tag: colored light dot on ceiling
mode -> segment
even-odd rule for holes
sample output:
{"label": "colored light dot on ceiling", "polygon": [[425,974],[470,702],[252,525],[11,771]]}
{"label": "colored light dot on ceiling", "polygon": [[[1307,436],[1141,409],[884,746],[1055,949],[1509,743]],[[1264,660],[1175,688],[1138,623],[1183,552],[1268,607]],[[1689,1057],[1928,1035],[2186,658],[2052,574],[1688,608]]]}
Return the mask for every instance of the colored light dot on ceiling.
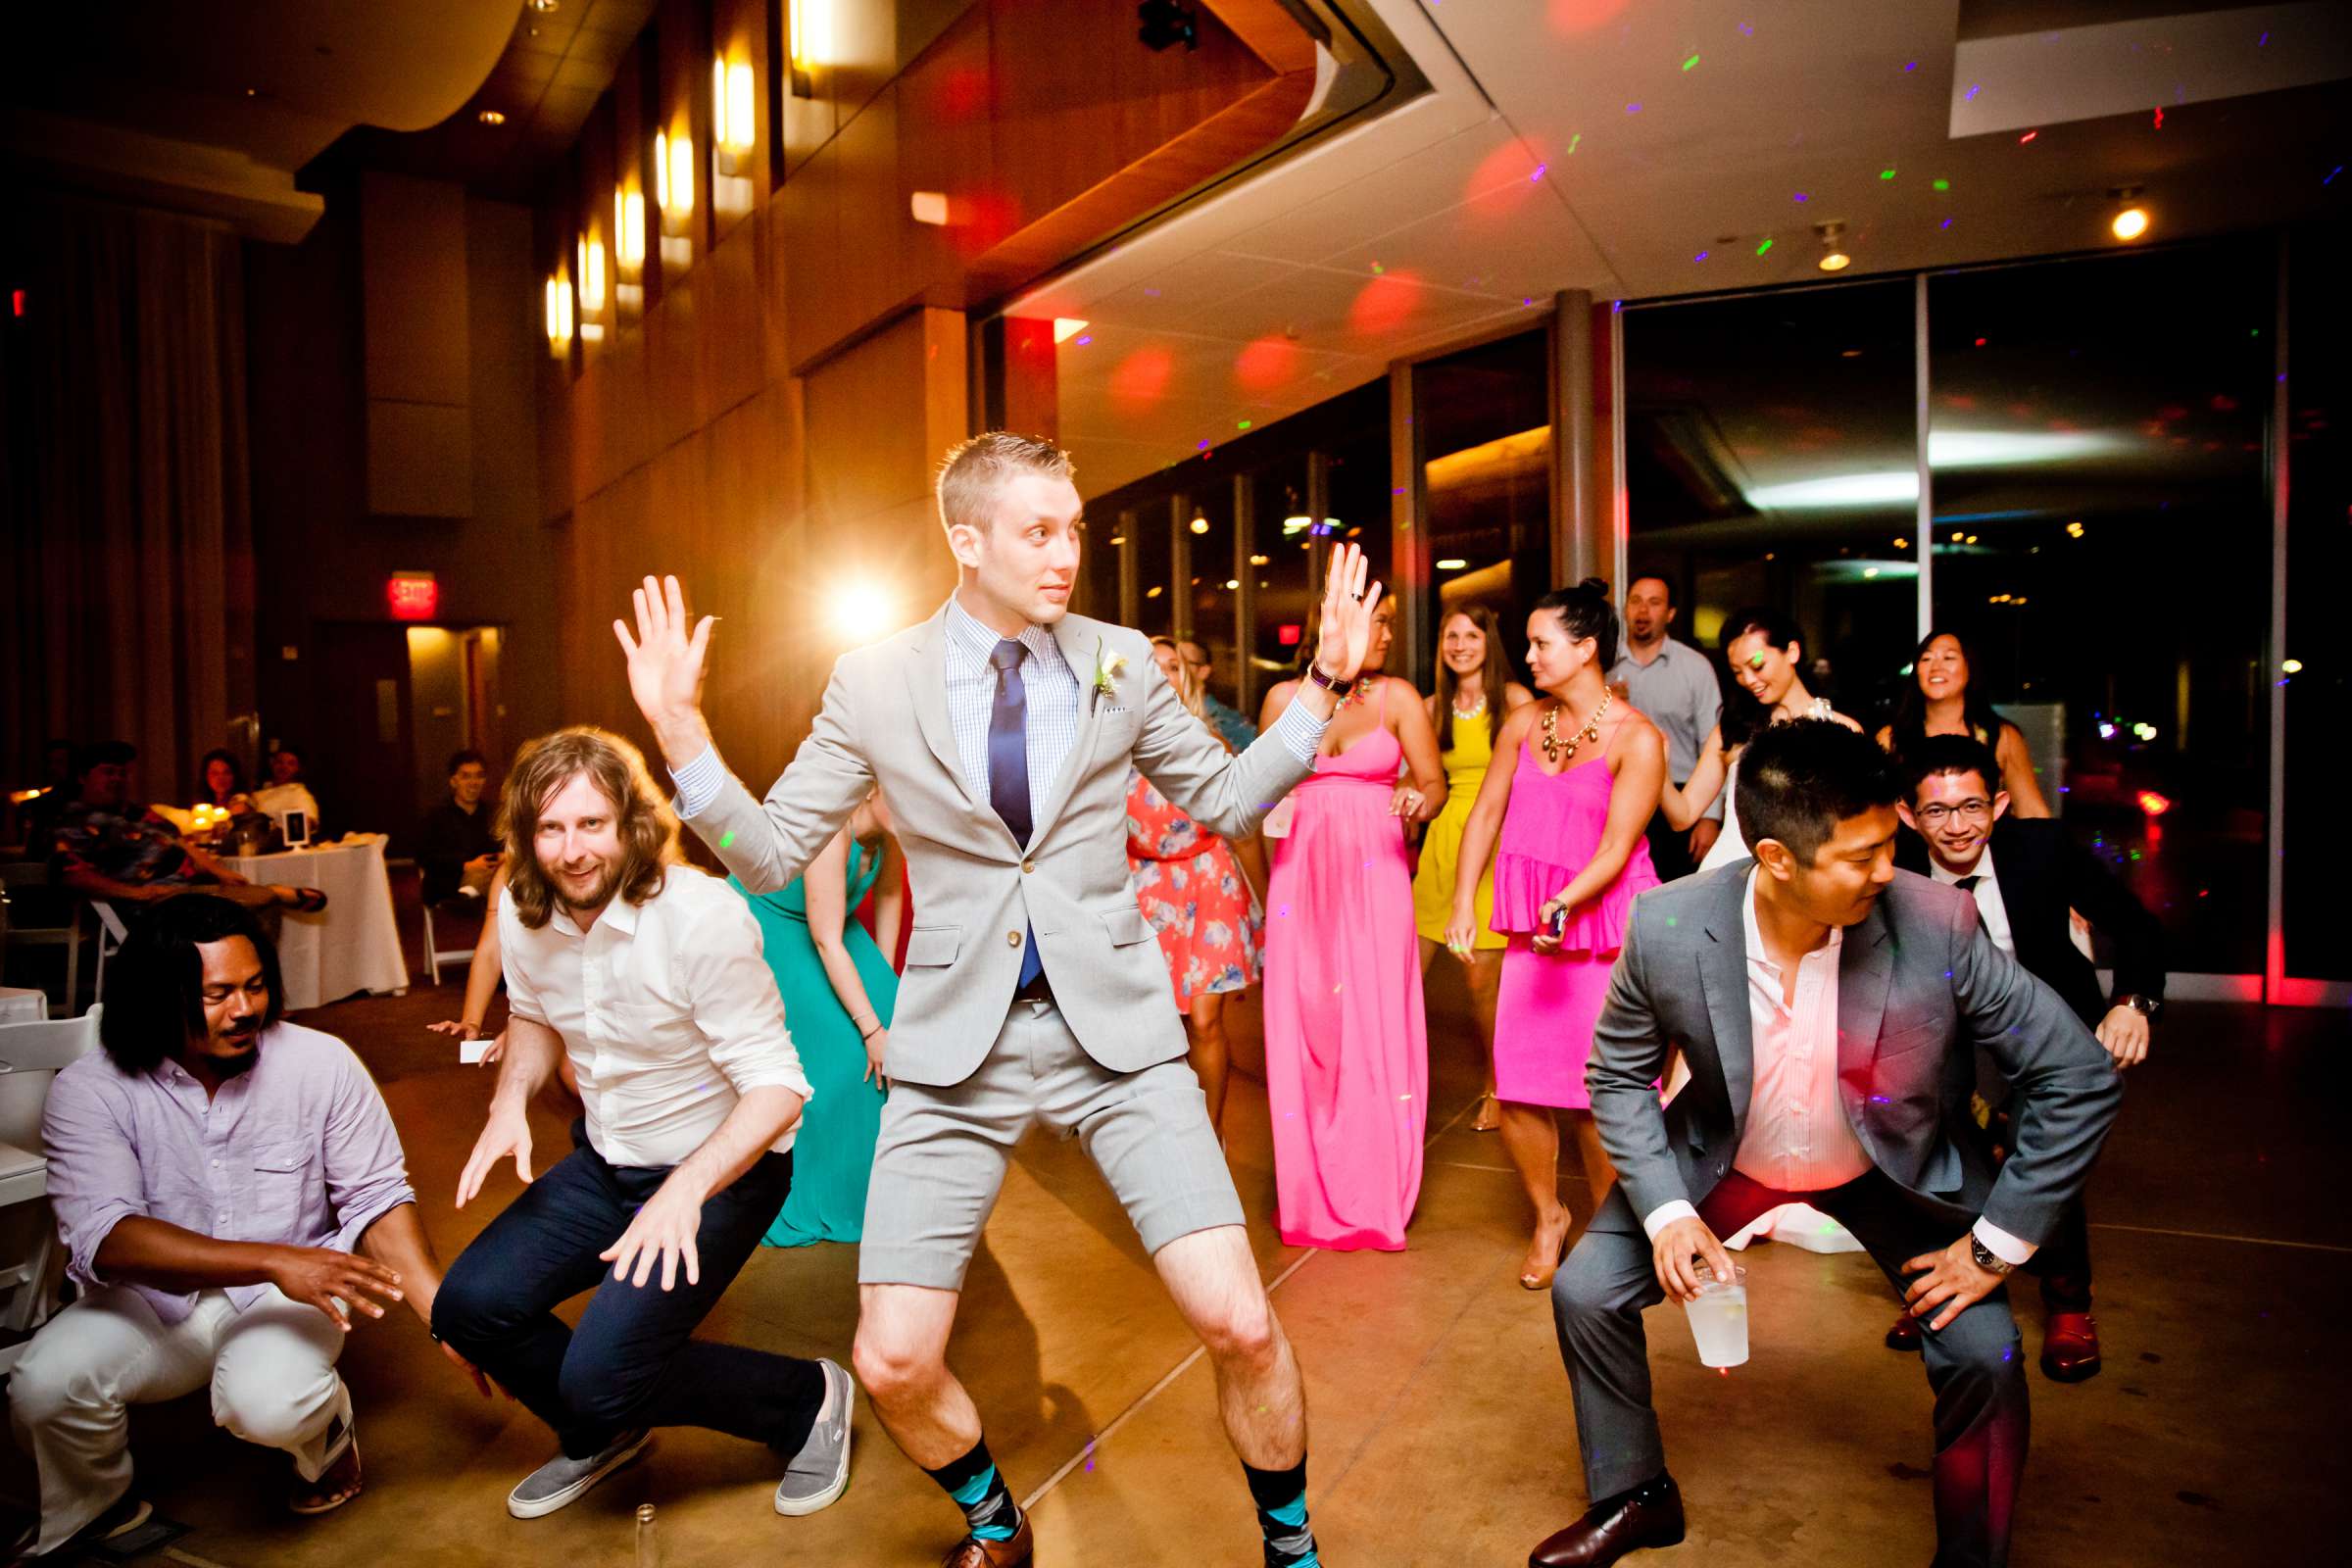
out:
{"label": "colored light dot on ceiling", "polygon": [[1964,101],[1973,102],[1982,89],[1982,84],[1972,84],[1964,96]]}
{"label": "colored light dot on ceiling", "polygon": [[1370,269],[1375,275],[1385,275],[1385,267],[1377,262],[1373,262]]}
{"label": "colored light dot on ceiling", "polygon": [[1090,334],[1080,336],[1074,340],[1077,346],[1082,347],[1090,345],[1094,340]]}
{"label": "colored light dot on ceiling", "polygon": [[1576,152],[1578,144],[1581,142],[1581,131],[1572,135],[1572,139],[1568,152],[1572,155]]}
{"label": "colored light dot on ceiling", "polygon": [[1802,191],[1797,191],[1792,193],[1792,202],[1799,204],[1803,204],[1809,200],[1808,194]]}
{"label": "colored light dot on ceiling", "polygon": [[1204,452],[1208,451],[1211,445],[1210,441],[1206,439],[1202,439],[1197,443],[1197,450]]}
{"label": "colored light dot on ceiling", "polygon": [[1710,252],[1702,250],[1694,256],[1693,261],[1696,263],[1702,263],[1708,259]]}
{"label": "colored light dot on ceiling", "polygon": [[1630,102],[1627,106],[1626,112],[1630,115],[1634,115],[1642,112],[1642,105],[1639,102]]}
{"label": "colored light dot on ceiling", "polygon": [[1249,419],[1245,418],[1237,421],[1237,428],[1243,431],[1247,431],[1252,428],[1252,421]]}
{"label": "colored light dot on ceiling", "polygon": [[2029,131],[2020,137],[2020,145],[2028,144],[2035,140],[2038,134],[2038,129]]}
{"label": "colored light dot on ceiling", "polygon": [[1681,70],[1686,73],[1691,71],[1699,62],[1699,55],[1694,53],[1682,63]]}
{"label": "colored light dot on ceiling", "polygon": [[1539,164],[1529,176],[1531,183],[1540,181],[1548,169],[1547,164]]}
{"label": "colored light dot on ceiling", "polygon": [[1952,218],[1947,217],[1940,221],[1938,225],[1939,229],[1948,229],[1951,225],[1953,221]]}
{"label": "colored light dot on ceiling", "polygon": [[1535,304],[1533,297],[1523,297],[1522,302],[1522,307],[1529,307]]}
{"label": "colored light dot on ceiling", "polygon": [[1896,176],[1896,170],[1891,167],[1881,172],[1879,177],[1884,181],[1892,181]]}
{"label": "colored light dot on ceiling", "polygon": [[1944,192],[1950,190],[1950,183],[1948,179],[1938,178],[1933,181],[1933,189],[1938,192]]}
{"label": "colored light dot on ceiling", "polygon": [[1766,254],[1773,248],[1774,242],[1772,238],[1764,238],[1756,248],[1755,254],[1760,257]]}
{"label": "colored light dot on ceiling", "polygon": [[1915,73],[1919,68],[1920,63],[1916,61],[1912,61],[1907,63],[1903,68],[1903,73],[1908,74]]}

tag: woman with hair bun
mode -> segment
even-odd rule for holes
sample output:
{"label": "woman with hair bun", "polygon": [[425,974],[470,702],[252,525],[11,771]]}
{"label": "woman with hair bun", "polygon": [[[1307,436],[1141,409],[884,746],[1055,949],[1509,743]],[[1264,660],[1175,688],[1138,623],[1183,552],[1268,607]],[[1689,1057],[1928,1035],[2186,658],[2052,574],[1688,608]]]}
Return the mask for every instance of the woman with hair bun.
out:
{"label": "woman with hair bun", "polygon": [[1558,1109],[1571,1110],[1581,1164],[1595,1213],[1614,1176],[1592,1119],[1584,1075],[1592,1034],[1637,894],[1659,883],[1646,846],[1646,825],[1667,780],[1663,738],[1646,717],[1613,698],[1604,678],[1618,652],[1619,621],[1604,581],[1592,577],[1541,598],[1528,620],[1529,666],[1541,699],[1508,714],[1465,828],[1447,941],[1456,952],[1469,950],[1477,934],[1474,868],[1494,858],[1493,928],[1506,935],[1494,1051],[1502,1138],[1536,1213],[1535,1233],[1518,1280],[1530,1291],[1548,1289],[1567,1245],[1574,1217],[1558,1198]]}

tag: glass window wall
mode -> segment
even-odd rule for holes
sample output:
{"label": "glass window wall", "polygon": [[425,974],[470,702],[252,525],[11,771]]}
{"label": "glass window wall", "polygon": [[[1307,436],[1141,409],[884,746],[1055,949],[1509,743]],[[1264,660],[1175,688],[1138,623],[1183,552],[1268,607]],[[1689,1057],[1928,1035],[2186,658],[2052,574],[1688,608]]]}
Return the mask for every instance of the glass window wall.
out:
{"label": "glass window wall", "polygon": [[[1422,451],[1425,514],[1436,598],[1428,621],[1434,639],[1450,611],[1480,602],[1491,607],[1501,623],[1514,671],[1524,678],[1524,627],[1529,610],[1553,585],[1550,497],[1553,435],[1549,422],[1549,352],[1546,333],[1523,333],[1414,367],[1414,408]],[[1422,650],[1414,668],[1434,679],[1435,649]]]}

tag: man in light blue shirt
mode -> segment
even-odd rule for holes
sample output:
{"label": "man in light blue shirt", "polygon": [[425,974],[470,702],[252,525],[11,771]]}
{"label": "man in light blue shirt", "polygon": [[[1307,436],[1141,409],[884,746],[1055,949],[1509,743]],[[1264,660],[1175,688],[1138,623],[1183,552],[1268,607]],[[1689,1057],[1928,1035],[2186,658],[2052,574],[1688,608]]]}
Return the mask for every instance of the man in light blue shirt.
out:
{"label": "man in light blue shirt", "polygon": [[[1609,681],[1624,688],[1630,704],[1656,724],[1667,744],[1668,776],[1678,787],[1688,780],[1720,719],[1723,699],[1711,660],[1697,650],[1667,635],[1677,613],[1670,586],[1663,577],[1648,575],[1636,578],[1628,589],[1625,607],[1626,641],[1620,657],[1609,672]],[[1720,792],[1687,837],[1673,829],[1661,809],[1650,816],[1647,835],[1653,864],[1663,881],[1690,874],[1719,833],[1725,804]]]}
{"label": "man in light blue shirt", "polygon": [[698,704],[711,621],[690,624],[676,580],[645,583],[634,635],[619,627],[633,692],[674,771],[680,814],[755,895],[790,883],[878,786],[906,843],[915,917],[884,1068],[892,1086],[876,1147],[859,1257],[861,1307],[855,1365],[887,1431],[963,1511],[968,1533],[947,1556],[951,1568],[1011,1568],[1032,1561],[1033,1533],[988,1451],[976,1406],[944,1361],[965,1272],[1019,1137],[1038,1121],[1078,1136],[1124,1206],[1148,1254],[1213,1362],[1226,1433],[1242,1460],[1272,1568],[1302,1568],[1316,1560],[1304,1504],[1305,1422],[1298,1365],[1265,1297],[1227,1165],[1210,1127],[1154,933],[1136,903],[1124,857],[1128,780],[1138,769],[1196,821],[1225,837],[1244,837],[1311,768],[1331,714],[1361,669],[1380,594],[1354,547],[1335,551],[1316,668],[1265,737],[1232,756],[1182,708],[1140,633],[1067,612],[1081,555],[1083,510],[1066,455],[1046,441],[994,433],[957,446],[942,466],[937,501],[960,585],[925,623],[842,657],[808,740],[761,803],[720,761]]}

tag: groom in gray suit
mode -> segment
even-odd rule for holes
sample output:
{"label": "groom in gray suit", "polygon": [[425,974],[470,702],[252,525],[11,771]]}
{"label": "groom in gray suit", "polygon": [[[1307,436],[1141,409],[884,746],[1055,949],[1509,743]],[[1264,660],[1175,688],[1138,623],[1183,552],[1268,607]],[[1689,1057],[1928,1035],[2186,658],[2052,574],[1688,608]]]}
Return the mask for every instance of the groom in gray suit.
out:
{"label": "groom in gray suit", "polygon": [[[1899,781],[1877,746],[1836,720],[1800,720],[1766,729],[1741,754],[1735,806],[1756,857],[1644,894],[1637,907],[1594,1036],[1587,1077],[1600,1137],[1621,1180],[1554,1280],[1555,1324],[1571,1380],[1591,1510],[1532,1552],[1533,1568],[1588,1568],[1684,1539],[1683,1511],[1652,1409],[1642,1312],[1667,1296],[1690,1301],[1706,1273],[1728,1283],[1732,1266],[1719,1241],[1784,1201],[1801,1200],[1840,1220],[1897,1285],[1920,1321],[1934,1402],[1938,1564],[2003,1563],[2027,1443],[2027,1384],[2003,1279],[2048,1238],[2087,1175],[2121,1100],[2120,1083],[2101,1048],[2067,1005],[1989,941],[1967,895],[1892,867]],[[1969,1111],[1979,1048],[2017,1085],[2015,1151],[1997,1167]],[[1663,1108],[1655,1089],[1672,1046],[1684,1053],[1691,1077]]]}
{"label": "groom in gray suit", "polygon": [[1304,1503],[1305,1425],[1300,1372],[1256,1272],[1241,1206],[1194,1076],[1157,939],[1139,908],[1125,860],[1127,787],[1134,768],[1212,833],[1243,838],[1310,770],[1331,713],[1362,666],[1380,595],[1355,546],[1335,550],[1321,614],[1318,664],[1279,722],[1237,758],[1180,705],[1140,633],[1068,613],[1084,524],[1067,456],[1049,443],[997,432],[959,445],[941,466],[937,500],[960,585],[927,622],[840,658],[810,733],[762,805],[720,762],[698,706],[711,620],[690,626],[675,578],[635,594],[636,632],[615,621],[634,694],[674,771],[680,815],[755,895],[795,880],[877,784],[900,827],[916,913],[884,1068],[890,1081],[864,1216],[856,1367],[886,1429],[964,1511],[968,1533],[948,1555],[947,1568],[999,1568],[1032,1561],[1032,1532],[987,1450],[975,1405],[944,1360],[964,1275],[1018,1138],[1036,1121],[1078,1137],[1124,1205],[1172,1298],[1209,1351],[1225,1429],[1244,1465],[1271,1568],[1316,1560]]}

